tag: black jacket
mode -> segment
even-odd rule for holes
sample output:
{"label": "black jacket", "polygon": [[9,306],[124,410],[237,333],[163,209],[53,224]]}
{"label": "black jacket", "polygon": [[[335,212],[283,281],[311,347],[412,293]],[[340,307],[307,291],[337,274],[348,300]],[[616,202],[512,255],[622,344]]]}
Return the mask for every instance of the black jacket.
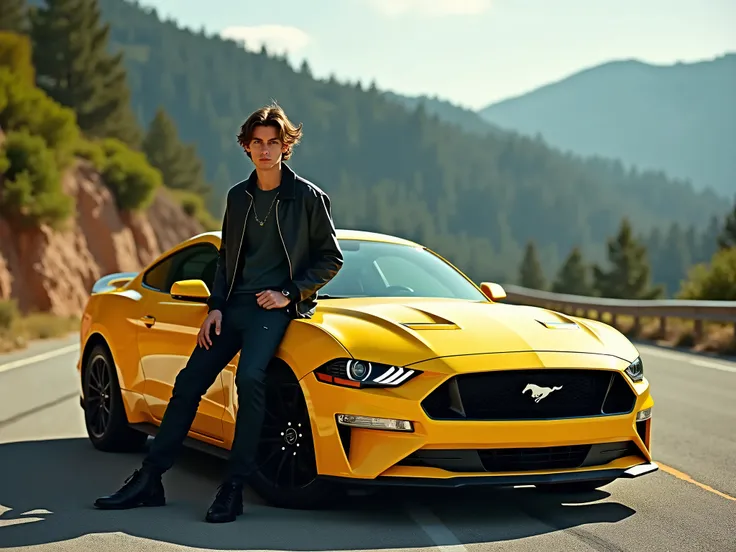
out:
{"label": "black jacket", "polygon": [[[313,314],[317,299],[317,291],[333,278],[342,267],[343,257],[337,238],[328,195],[312,183],[299,176],[282,162],[282,178],[275,212],[280,234],[289,262],[291,278],[275,289],[287,290],[292,312],[296,317],[309,317]],[[248,179],[237,184],[228,191],[225,214],[223,219],[221,243],[218,264],[212,291],[208,302],[209,310],[223,309],[229,299],[233,288],[235,276],[240,273],[244,256],[242,251],[245,222],[253,203],[252,191],[256,184],[257,176],[255,170]]]}

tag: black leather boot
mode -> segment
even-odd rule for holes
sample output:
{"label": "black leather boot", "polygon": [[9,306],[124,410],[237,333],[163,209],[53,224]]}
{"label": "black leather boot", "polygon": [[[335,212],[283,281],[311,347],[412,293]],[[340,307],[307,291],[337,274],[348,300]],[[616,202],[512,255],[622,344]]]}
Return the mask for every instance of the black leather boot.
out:
{"label": "black leather boot", "polygon": [[165,506],[165,494],[160,475],[155,474],[142,470],[135,470],[133,474],[126,479],[123,486],[116,492],[111,495],[101,497],[96,500],[94,506],[100,509],[127,509],[141,507]]}
{"label": "black leather boot", "polygon": [[237,516],[243,514],[243,483],[229,481],[222,484],[219,489],[214,501],[208,511],[206,517],[206,521],[213,523],[233,522]]}

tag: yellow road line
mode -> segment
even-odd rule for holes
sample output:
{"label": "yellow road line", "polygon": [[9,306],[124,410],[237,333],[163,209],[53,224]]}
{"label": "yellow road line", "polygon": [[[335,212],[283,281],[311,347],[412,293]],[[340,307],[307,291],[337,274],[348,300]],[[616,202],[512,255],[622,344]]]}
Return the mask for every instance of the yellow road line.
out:
{"label": "yellow road line", "polygon": [[736,498],[715,489],[707,485],[697,481],[687,474],[659,462],[657,462],[658,466],[664,471],[680,479],[693,484],[707,491],[729,500],[736,501]]}

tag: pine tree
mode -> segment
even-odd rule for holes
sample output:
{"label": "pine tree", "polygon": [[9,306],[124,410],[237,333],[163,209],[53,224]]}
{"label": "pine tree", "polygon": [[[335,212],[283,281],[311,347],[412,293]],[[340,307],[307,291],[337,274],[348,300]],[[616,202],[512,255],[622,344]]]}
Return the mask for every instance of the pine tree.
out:
{"label": "pine tree", "polygon": [[647,256],[646,247],[638,242],[635,238],[628,218],[624,218],[621,223],[618,234],[614,237],[608,240],[608,258],[611,265],[611,271],[606,271],[597,265],[593,267],[595,285],[599,294],[606,298],[629,299],[652,299],[660,297],[664,291],[661,286],[651,286],[650,279],[651,270]]}
{"label": "pine tree", "polygon": [[139,147],[142,134],[131,108],[129,91],[122,53],[114,55],[108,53],[109,24],[102,24],[97,0],[46,0],[46,5],[35,10],[31,15],[33,46],[33,57],[39,87],[58,102],[75,110],[81,130],[90,138],[116,138],[134,148]]}
{"label": "pine tree", "polygon": [[688,247],[687,234],[683,232],[678,222],[673,222],[670,227],[666,238],[665,247],[665,254],[663,259],[661,259],[661,264],[664,268],[664,272],[662,281],[668,295],[676,293],[680,286],[682,280],[686,278],[689,267],[693,264],[692,259],[692,250]]}
{"label": "pine tree", "polygon": [[303,75],[311,78],[313,76],[310,65],[306,59],[304,59],[300,67],[300,73]]}
{"label": "pine tree", "polygon": [[717,216],[713,215],[710,219],[710,222],[700,238],[699,247],[697,248],[696,261],[695,259],[696,264],[708,262],[719,249],[719,237],[722,231],[721,222]]}
{"label": "pine tree", "polygon": [[728,215],[718,238],[718,245],[719,249],[727,249],[732,247],[736,247],[736,204],[735,202],[732,212]]}
{"label": "pine tree", "polygon": [[19,33],[23,33],[27,32],[28,24],[28,12],[26,0],[0,0],[0,31],[7,31]]}
{"label": "pine tree", "polygon": [[590,296],[594,295],[594,289],[590,281],[589,274],[589,267],[584,263],[581,251],[579,247],[574,247],[570,254],[560,269],[551,291],[558,293],[564,293],[577,295]]}
{"label": "pine tree", "polygon": [[184,144],[180,141],[176,125],[163,108],[159,108],[149,127],[148,131],[143,141],[143,149],[150,163],[161,171],[164,184],[168,188],[191,191],[201,195],[207,194],[211,188],[205,182],[203,165],[193,145]]}
{"label": "pine tree", "polygon": [[542,267],[538,255],[535,243],[533,241],[529,241],[526,246],[525,253],[520,266],[520,282],[521,286],[533,289],[542,290],[546,288],[546,283]]}

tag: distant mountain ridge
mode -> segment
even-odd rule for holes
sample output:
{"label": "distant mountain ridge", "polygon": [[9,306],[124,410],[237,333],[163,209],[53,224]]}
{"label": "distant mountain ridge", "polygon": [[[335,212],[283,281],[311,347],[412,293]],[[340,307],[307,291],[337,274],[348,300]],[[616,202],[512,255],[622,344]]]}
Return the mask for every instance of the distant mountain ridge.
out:
{"label": "distant mountain ridge", "polygon": [[584,70],[520,96],[492,104],[478,112],[483,119],[499,127],[532,136],[539,134],[551,146],[586,156],[601,156],[618,159],[641,170],[661,170],[672,177],[691,180],[696,189],[709,188],[732,199],[736,193],[736,56],[735,52],[706,61],[665,65],[654,65],[635,60],[614,61]]}
{"label": "distant mountain ridge", "polygon": [[413,110],[421,105],[429,114],[436,115],[440,120],[457,126],[463,130],[475,134],[485,135],[489,133],[508,133],[485,119],[477,112],[456,105],[448,101],[437,97],[421,96],[409,96],[401,95],[392,91],[383,91],[383,96]]}

